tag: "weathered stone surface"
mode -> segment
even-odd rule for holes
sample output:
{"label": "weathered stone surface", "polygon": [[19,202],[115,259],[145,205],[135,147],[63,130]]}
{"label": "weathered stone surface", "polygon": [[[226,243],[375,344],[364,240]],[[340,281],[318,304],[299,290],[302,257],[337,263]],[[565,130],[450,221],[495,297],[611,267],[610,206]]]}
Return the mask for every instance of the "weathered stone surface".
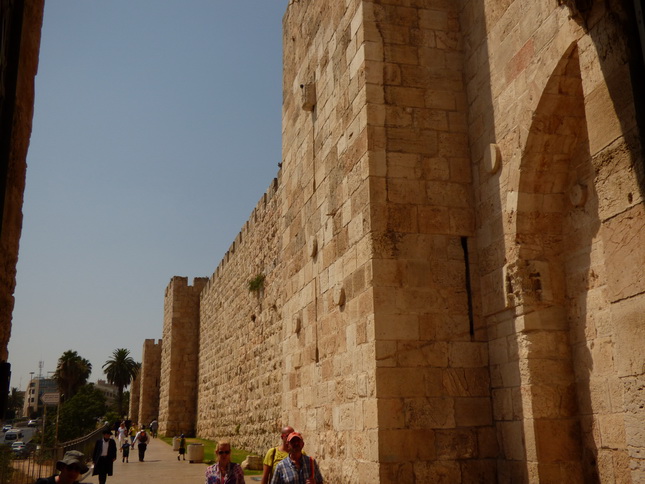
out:
{"label": "weathered stone surface", "polygon": [[[318,458],[327,482],[625,482],[642,480],[644,437],[641,399],[645,358],[641,349],[644,295],[643,263],[642,155],[637,140],[632,91],[616,82],[629,73],[621,21],[630,17],[595,2],[584,27],[559,2],[410,0],[405,2],[360,0],[304,2],[291,0],[284,18],[283,157],[280,171],[209,280],[192,288],[175,277],[168,288],[162,356],[160,414],[161,430],[175,432],[194,424],[200,437],[225,438],[260,455],[275,442],[278,428],[288,423],[304,433],[307,451]],[[499,166],[493,171],[484,161],[493,143]],[[261,274],[262,287],[248,287]]]}

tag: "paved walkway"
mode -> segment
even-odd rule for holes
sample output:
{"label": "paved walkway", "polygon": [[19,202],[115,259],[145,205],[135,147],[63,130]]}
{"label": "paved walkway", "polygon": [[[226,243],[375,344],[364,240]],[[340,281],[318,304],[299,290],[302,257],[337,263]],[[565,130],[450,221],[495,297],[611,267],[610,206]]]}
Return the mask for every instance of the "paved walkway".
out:
{"label": "paved walkway", "polygon": [[[120,452],[114,464],[114,475],[107,478],[107,484],[131,484],[135,483],[174,484],[204,484],[206,465],[202,463],[191,463],[187,460],[177,461],[177,452],[172,451],[172,447],[159,439],[151,439],[146,452],[144,462],[138,462],[138,450],[131,451],[129,463],[122,463]],[[81,482],[86,483],[98,484],[98,476],[89,475]],[[245,476],[246,484],[258,484],[259,481],[250,476]]]}

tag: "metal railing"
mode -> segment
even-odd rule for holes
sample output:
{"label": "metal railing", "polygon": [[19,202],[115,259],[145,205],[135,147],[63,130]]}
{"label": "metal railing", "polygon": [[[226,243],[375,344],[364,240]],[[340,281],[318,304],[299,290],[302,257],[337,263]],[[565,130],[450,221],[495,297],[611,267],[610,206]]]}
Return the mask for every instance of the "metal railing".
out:
{"label": "metal railing", "polygon": [[0,446],[0,484],[33,484],[39,477],[48,477],[56,473],[56,462],[62,458],[65,452],[76,449],[84,454],[88,462],[91,458],[95,443],[103,433],[101,428],[81,438],[59,444],[55,447],[44,447],[38,448],[25,454],[15,454],[9,446]]}

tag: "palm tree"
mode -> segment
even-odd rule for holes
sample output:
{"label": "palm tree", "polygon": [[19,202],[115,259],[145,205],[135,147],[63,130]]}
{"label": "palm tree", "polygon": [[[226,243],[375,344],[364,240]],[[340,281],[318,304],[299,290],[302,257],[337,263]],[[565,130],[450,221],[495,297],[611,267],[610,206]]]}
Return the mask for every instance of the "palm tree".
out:
{"label": "palm tree", "polygon": [[64,397],[64,400],[68,400],[74,396],[78,391],[80,387],[86,384],[91,373],[92,367],[91,363],[86,359],[80,356],[76,351],[68,350],[59,358],[58,363],[53,379],[57,382],[59,390]]}
{"label": "palm tree", "polygon": [[13,413],[13,418],[21,412],[23,407],[24,401],[24,391],[20,391],[17,387],[12,387],[8,399],[7,404],[7,408],[8,412]]}
{"label": "palm tree", "polygon": [[123,389],[132,382],[138,372],[140,365],[129,356],[129,350],[122,348],[114,350],[112,357],[102,367],[109,383],[117,386],[118,394],[118,410],[120,415],[123,415]]}

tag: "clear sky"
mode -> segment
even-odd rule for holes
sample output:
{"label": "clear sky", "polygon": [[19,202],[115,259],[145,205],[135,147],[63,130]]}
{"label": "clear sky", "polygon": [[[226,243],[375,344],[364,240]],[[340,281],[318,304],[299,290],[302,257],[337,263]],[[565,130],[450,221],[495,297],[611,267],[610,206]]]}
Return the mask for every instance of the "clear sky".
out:
{"label": "clear sky", "polygon": [[282,48],[281,24],[288,0],[48,0],[46,4],[37,79],[34,123],[30,146],[12,332],[9,348],[13,387],[26,388],[31,372],[39,373],[39,361],[43,361],[43,376],[55,369],[58,359],[65,350],[75,350],[94,365],[90,381],[105,378],[101,367],[116,348],[128,348],[136,361],[141,361],[143,339],[162,337],[164,291],[172,276],[209,277],[278,171],[281,154]]}

